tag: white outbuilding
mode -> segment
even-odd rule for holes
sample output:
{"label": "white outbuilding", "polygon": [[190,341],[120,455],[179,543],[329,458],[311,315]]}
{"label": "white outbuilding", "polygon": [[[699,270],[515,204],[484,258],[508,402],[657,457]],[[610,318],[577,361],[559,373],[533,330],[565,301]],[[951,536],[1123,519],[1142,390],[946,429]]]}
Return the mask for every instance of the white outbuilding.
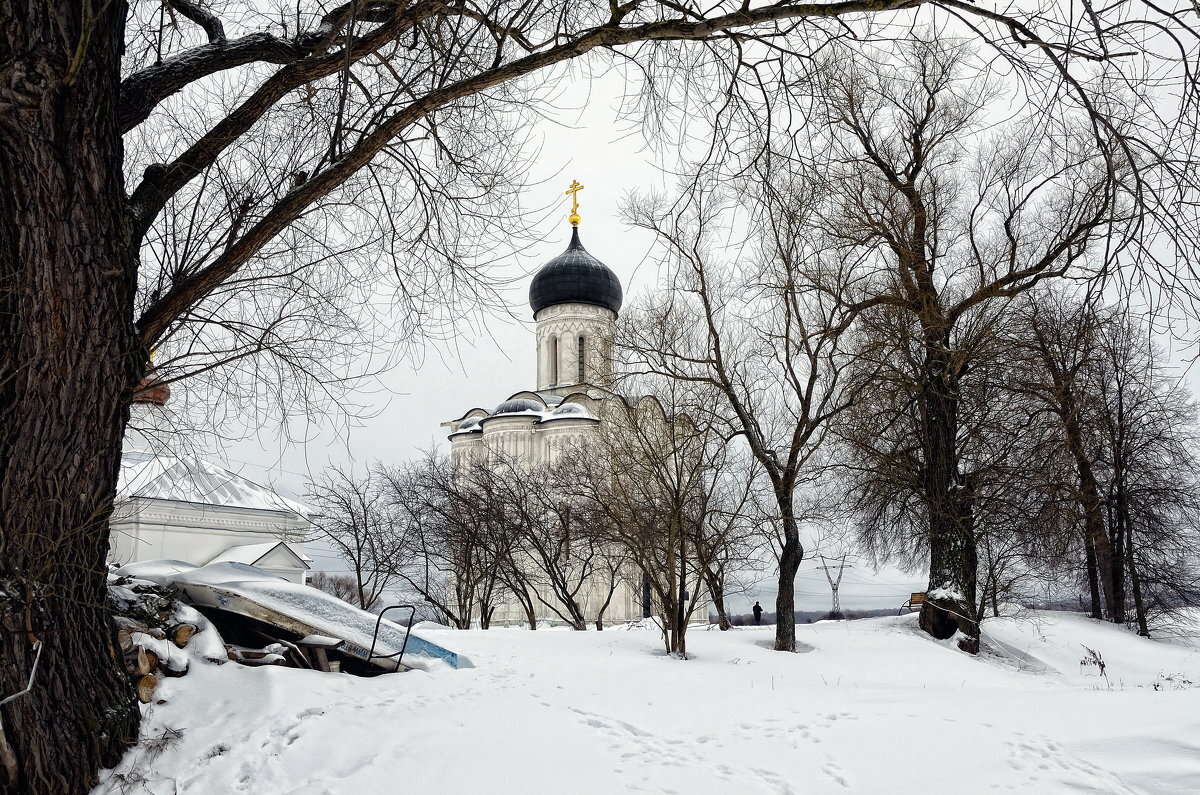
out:
{"label": "white outbuilding", "polygon": [[110,523],[110,561],[118,565],[144,560],[173,559],[199,566],[218,561],[232,561],[252,565],[303,585],[312,560],[305,555],[302,542],[310,532],[312,509],[206,460],[130,451],[123,455],[116,505]]}

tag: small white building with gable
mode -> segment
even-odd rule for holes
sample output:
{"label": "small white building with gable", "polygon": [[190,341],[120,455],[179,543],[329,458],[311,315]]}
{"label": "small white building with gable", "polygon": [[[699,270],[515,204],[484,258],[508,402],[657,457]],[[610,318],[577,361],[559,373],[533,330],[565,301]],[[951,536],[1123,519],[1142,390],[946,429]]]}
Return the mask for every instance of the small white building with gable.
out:
{"label": "small white building with gable", "polygon": [[230,561],[250,564],[303,585],[312,560],[305,555],[302,542],[311,530],[311,509],[210,462],[198,459],[130,451],[123,455],[116,505],[110,523],[110,562],[120,565],[136,561],[163,559],[179,560],[199,566],[213,562]]}

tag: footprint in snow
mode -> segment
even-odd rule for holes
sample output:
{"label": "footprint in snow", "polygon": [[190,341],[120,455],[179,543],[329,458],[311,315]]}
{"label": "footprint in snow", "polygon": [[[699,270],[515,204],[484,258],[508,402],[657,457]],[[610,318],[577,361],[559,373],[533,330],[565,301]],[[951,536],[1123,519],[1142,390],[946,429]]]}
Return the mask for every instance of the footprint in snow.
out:
{"label": "footprint in snow", "polygon": [[848,781],[842,773],[841,769],[831,758],[826,758],[824,765],[822,767],[822,772],[836,783],[845,788],[849,788]]}

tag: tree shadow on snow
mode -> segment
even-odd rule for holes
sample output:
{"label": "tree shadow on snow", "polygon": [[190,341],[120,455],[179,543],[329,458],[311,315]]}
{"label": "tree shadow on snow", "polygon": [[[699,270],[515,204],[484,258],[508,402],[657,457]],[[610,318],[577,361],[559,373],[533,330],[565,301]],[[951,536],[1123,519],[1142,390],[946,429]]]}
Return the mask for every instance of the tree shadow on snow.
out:
{"label": "tree shadow on snow", "polygon": [[[807,644],[800,641],[796,641],[796,648],[795,653],[808,653],[814,651],[816,647]],[[774,639],[754,640],[755,645],[765,648],[769,650],[774,650]]]}

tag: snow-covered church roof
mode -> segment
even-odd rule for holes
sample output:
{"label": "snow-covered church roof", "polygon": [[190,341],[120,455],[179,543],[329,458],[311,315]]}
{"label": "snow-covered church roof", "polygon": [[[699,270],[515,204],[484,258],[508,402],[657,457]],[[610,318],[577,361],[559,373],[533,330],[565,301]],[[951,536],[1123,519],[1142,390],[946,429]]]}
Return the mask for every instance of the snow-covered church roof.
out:
{"label": "snow-covered church roof", "polygon": [[120,501],[134,498],[168,500],[217,506],[293,513],[307,518],[314,513],[312,508],[278,494],[222,467],[202,459],[157,455],[139,451],[129,451],[123,454],[117,496]]}

